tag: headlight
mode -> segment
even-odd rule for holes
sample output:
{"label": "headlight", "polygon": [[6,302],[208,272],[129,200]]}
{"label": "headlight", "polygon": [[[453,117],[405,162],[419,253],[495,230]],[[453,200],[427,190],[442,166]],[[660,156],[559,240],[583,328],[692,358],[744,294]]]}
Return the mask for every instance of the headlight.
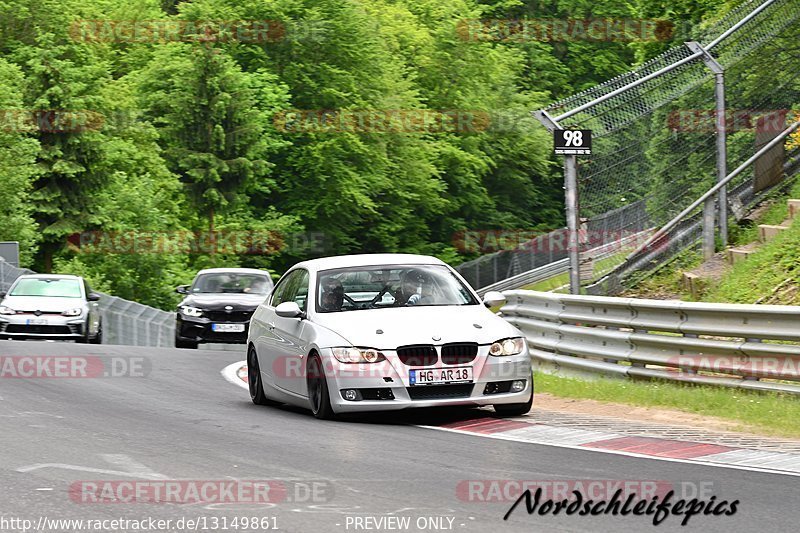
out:
{"label": "headlight", "polygon": [[74,309],[70,309],[63,312],[62,313],[63,316],[78,316],[82,314],[82,308],[72,308]]}
{"label": "headlight", "polygon": [[334,356],[339,362],[346,363],[373,363],[383,361],[385,360],[385,356],[376,350],[371,348],[339,347],[341,348],[333,348],[332,351]]}
{"label": "headlight", "polygon": [[182,313],[187,316],[194,317],[200,317],[204,314],[202,309],[190,306],[180,306],[179,308]]}
{"label": "headlight", "polygon": [[513,338],[499,340],[491,345],[489,351],[490,355],[495,356],[505,356],[516,355],[523,352],[525,345],[525,339],[521,337]]}
{"label": "headlight", "polygon": [[16,311],[6,306],[0,306],[0,315],[15,315]]}

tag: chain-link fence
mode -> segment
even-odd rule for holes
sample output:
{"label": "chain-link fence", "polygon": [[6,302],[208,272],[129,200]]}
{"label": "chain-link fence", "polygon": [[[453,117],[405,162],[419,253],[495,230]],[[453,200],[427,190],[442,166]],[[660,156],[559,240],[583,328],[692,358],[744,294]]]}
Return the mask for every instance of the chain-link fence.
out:
{"label": "chain-link fence", "polygon": [[[521,274],[546,267],[567,258],[568,252],[568,239],[566,227],[537,237],[520,246],[485,255],[459,265],[455,268],[472,286],[478,290],[495,285],[503,281]],[[610,211],[585,222],[580,233],[579,250],[589,260],[600,259],[596,265],[590,265],[591,269],[602,268],[602,261],[618,256],[632,250],[637,240],[632,237],[648,229],[648,220],[645,211],[646,205],[644,201],[640,200]],[[608,245],[614,243],[627,243],[620,246],[611,255],[607,251]],[[624,228],[627,233],[623,234],[617,232],[617,228]]]}
{"label": "chain-link fence", "polygon": [[[174,345],[175,314],[137,303],[101,293],[99,307],[102,317],[103,343],[110,344],[145,346],[157,346],[170,347]],[[19,276],[34,273],[33,271],[14,267],[4,261],[0,261],[0,291],[6,292],[11,285]]]}
{"label": "chain-link fence", "polygon": [[[596,262],[591,249],[649,230],[654,231],[675,217],[712,186],[718,178],[715,75],[697,51],[680,44],[636,69],[550,106],[544,111],[564,128],[593,130],[592,155],[578,158],[579,233],[593,236],[579,244],[582,282],[588,286],[613,271],[627,275],[656,266],[688,247],[698,245],[703,229],[702,206],[675,227],[658,244],[632,256],[635,247]],[[745,0],[716,22],[696,29],[692,36],[724,70],[727,171],[739,166],[782,129],[800,101],[800,85],[796,82],[800,68],[800,3],[796,0]],[[539,269],[567,257],[566,230],[559,230],[518,248],[489,254],[458,266],[459,272],[477,289],[534,269]],[[765,163],[739,175],[728,187],[730,212],[738,219],[786,174],[796,172],[798,150],[764,156]],[[607,292],[608,286],[589,287],[596,292]],[[541,244],[561,242],[566,244],[549,248]]]}
{"label": "chain-link fence", "polygon": [[[645,227],[658,228],[670,221],[715,184],[718,177],[717,119],[714,75],[706,60],[716,61],[724,70],[727,171],[739,166],[786,127],[787,117],[793,117],[793,109],[800,101],[800,85],[796,81],[800,66],[800,3],[795,0],[753,0],[743,2],[720,21],[695,33],[695,38],[709,54],[705,58],[685,45],[673,48],[637,69],[584,92],[551,105],[546,111],[564,128],[593,130],[592,156],[578,159],[579,216],[590,224],[632,203],[643,203],[645,208],[635,212],[638,216],[616,219],[607,227],[611,234],[623,235]],[[609,263],[582,281],[589,284],[611,270],[628,271],[656,266],[700,239],[702,206],[669,232],[655,249],[646,249],[632,257],[620,256],[618,264]],[[731,212],[738,218],[771,187],[778,183],[783,172],[794,172],[793,152],[772,154],[767,168],[757,166],[737,176],[729,185]],[[606,292],[605,285],[595,292]]]}
{"label": "chain-link fence", "polygon": [[34,273],[33,271],[26,269],[16,267],[0,259],[0,292],[6,292],[10,286],[19,276]]}

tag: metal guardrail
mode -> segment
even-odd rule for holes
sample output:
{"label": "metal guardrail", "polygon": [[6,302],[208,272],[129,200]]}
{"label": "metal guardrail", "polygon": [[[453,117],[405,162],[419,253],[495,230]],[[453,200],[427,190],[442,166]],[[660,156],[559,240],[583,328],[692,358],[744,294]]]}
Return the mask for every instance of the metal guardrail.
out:
{"label": "metal guardrail", "polygon": [[[140,346],[162,346],[169,347],[174,346],[174,338],[175,316],[171,313],[135,302],[101,293],[101,298],[98,303],[103,323],[103,343]],[[6,291],[17,277],[26,274],[35,274],[31,270],[14,267],[4,261],[0,261],[0,290]]]}
{"label": "metal guardrail", "polygon": [[[520,288],[567,273],[570,267],[569,259],[565,258],[522,273],[475,290],[483,297],[488,291],[501,291]],[[629,235],[617,241],[605,244],[583,252],[584,256],[591,256],[594,261],[600,261],[613,256],[630,247],[640,244],[650,236],[654,230],[651,229]]]}
{"label": "metal guardrail", "polygon": [[516,290],[504,292],[508,302],[500,309],[502,316],[525,333],[535,366],[544,371],[584,376],[588,374],[644,379],[657,379],[765,391],[776,391],[800,394],[800,385],[785,382],[800,382],[800,306],[728,304],[585,296]]}

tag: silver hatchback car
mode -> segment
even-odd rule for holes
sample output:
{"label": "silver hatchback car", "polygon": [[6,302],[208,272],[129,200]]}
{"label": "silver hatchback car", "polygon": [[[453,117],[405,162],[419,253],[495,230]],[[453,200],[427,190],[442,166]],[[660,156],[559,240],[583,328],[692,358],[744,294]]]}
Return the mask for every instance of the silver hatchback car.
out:
{"label": "silver hatchback car", "polygon": [[36,274],[21,276],[12,284],[7,293],[0,293],[0,338],[19,339],[39,339],[72,340],[79,342],[97,344],[102,344],[102,322],[98,306],[100,295],[91,291],[85,280],[79,276],[67,275]]}

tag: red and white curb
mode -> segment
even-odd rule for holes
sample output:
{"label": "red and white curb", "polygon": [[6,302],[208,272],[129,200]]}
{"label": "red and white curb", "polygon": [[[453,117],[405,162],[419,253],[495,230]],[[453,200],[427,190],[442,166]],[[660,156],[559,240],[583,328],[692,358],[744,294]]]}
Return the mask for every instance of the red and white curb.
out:
{"label": "red and white curb", "polygon": [[[536,422],[532,415],[511,419],[487,417],[453,422],[435,426],[421,425],[417,427],[435,430],[459,433],[474,436],[579,450],[650,459],[794,476],[800,476],[800,454],[749,449],[722,445],[663,438],[631,436],[605,432],[548,425]],[[221,372],[225,380],[248,390],[246,361],[242,361],[227,366]]]}
{"label": "red and white curb", "polygon": [[796,476],[800,476],[800,455],[792,453],[758,450],[672,439],[632,436],[581,429],[574,429],[537,423],[530,415],[513,419],[498,419],[490,417],[449,423],[438,426],[422,426],[434,429],[491,438],[581,450],[589,450],[618,455],[754,471]]}
{"label": "red and white curb", "polygon": [[248,382],[246,361],[239,361],[241,362],[232,363],[221,370],[222,376],[228,381],[233,384],[249,390]]}

